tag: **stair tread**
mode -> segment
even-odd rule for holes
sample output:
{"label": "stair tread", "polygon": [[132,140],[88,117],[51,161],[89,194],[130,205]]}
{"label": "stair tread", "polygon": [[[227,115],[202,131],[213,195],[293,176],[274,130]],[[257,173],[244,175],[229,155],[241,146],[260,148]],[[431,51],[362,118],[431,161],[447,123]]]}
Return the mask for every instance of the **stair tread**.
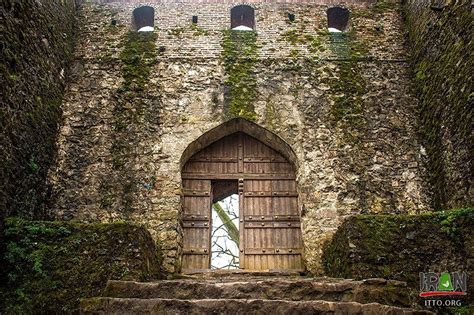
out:
{"label": "stair tread", "polygon": [[431,312],[398,307],[376,303],[340,302],[316,300],[308,301],[271,300],[261,299],[191,299],[187,300],[154,298],[155,299],[122,298],[100,297],[81,300],[81,309],[84,314],[105,312],[111,314],[118,313],[127,314],[125,313],[145,312],[151,314],[170,314],[211,312],[216,312],[224,314],[231,313],[265,313],[270,312],[274,314],[281,314],[289,312],[296,313],[314,312],[321,313],[344,312],[344,314],[380,314],[384,313],[397,314],[432,314]]}
{"label": "stair tread", "polygon": [[245,278],[237,279],[233,278],[219,279],[179,279],[161,280],[145,282],[136,281],[114,280],[109,280],[110,283],[130,283],[150,285],[156,284],[159,285],[165,283],[186,283],[209,284],[225,284],[256,283],[275,283],[275,282],[292,284],[291,283],[299,282],[315,283],[326,284],[345,284],[350,283],[354,284],[371,283],[379,282],[379,284],[389,284],[397,286],[404,286],[407,284],[401,281],[380,279],[373,279],[359,280],[336,278],[306,278],[302,277],[298,278]]}
{"label": "stair tread", "polygon": [[[102,296],[115,298],[159,299],[168,300],[172,299],[181,300],[219,300],[226,299],[239,300],[307,301],[354,302],[366,304],[372,302],[401,307],[409,307],[412,303],[409,290],[404,282],[394,281],[389,281],[382,279],[371,279],[359,281],[344,279],[320,278],[306,278],[292,279],[270,278],[272,279],[256,280],[240,279],[240,281],[220,281],[216,279],[208,280],[165,280],[157,282],[143,282],[121,281],[112,280],[108,282]],[[397,293],[385,290],[389,287],[397,287]]]}

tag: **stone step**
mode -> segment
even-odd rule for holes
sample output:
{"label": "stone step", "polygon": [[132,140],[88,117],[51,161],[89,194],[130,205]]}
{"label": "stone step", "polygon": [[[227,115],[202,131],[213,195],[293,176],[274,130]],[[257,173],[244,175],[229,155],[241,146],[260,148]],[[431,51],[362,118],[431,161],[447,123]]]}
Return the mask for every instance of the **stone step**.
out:
{"label": "stone step", "polygon": [[353,302],[308,301],[267,300],[255,299],[213,299],[191,300],[167,299],[146,299],[124,298],[112,298],[103,297],[85,299],[81,301],[81,313],[84,314],[276,314],[345,314],[349,315],[356,314],[372,315],[389,314],[394,315],[401,314],[405,315],[412,314],[432,314],[431,312],[415,310],[384,305],[376,303],[364,304]]}
{"label": "stone step", "polygon": [[302,271],[290,270],[271,270],[273,269],[255,271],[255,270],[240,269],[226,270],[213,270],[205,269],[203,270],[195,270],[186,272],[182,275],[193,277],[191,278],[207,279],[220,278],[218,279],[237,278],[241,279],[246,278],[257,278],[255,277],[271,278],[278,277],[276,278],[287,277],[300,277],[303,273]]}
{"label": "stone step", "polygon": [[246,278],[239,281],[235,279],[213,280],[167,280],[146,283],[127,281],[109,281],[103,295],[104,297],[121,298],[160,299],[178,299],[182,300],[195,299],[240,299],[257,300],[261,299],[270,300],[304,301],[317,300],[368,303],[376,303],[404,307],[408,307],[412,305],[410,290],[404,282],[394,281],[389,281],[382,279],[371,279],[362,281],[322,278],[317,279],[311,278],[258,278],[250,280]]}

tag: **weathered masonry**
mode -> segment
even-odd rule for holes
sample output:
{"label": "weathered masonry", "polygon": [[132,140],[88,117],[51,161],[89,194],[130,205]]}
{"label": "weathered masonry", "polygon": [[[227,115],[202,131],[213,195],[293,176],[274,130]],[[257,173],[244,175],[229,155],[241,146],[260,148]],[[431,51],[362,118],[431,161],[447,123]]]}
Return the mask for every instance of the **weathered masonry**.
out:
{"label": "weathered masonry", "polygon": [[[164,269],[169,272],[208,268],[208,232],[210,204],[219,196],[237,193],[241,196],[241,269],[306,269],[321,275],[322,244],[331,237],[344,218],[353,214],[414,214],[430,210],[429,196],[422,166],[423,150],[418,140],[416,113],[417,100],[412,89],[399,4],[391,1],[351,1],[344,4],[306,3],[250,3],[251,10],[241,8],[232,23],[232,9],[241,3],[161,3],[157,1],[115,1],[104,4],[85,3],[80,10],[79,38],[69,86],[62,104],[64,119],[57,141],[58,157],[48,177],[52,190],[51,215],[59,219],[98,222],[124,221],[144,224],[162,248]],[[145,15],[138,14],[141,7],[150,7]],[[252,30],[231,31],[233,26]]]}
{"label": "weathered masonry", "polygon": [[[472,149],[473,83],[472,0],[291,0],[238,2],[231,0],[1,0],[0,5],[0,90],[0,307],[7,313],[78,312],[79,298],[101,296],[83,301],[81,312],[167,311],[238,312],[261,310],[268,313],[325,312],[413,312],[389,306],[411,307],[410,291],[418,295],[420,271],[472,271],[474,257]],[[209,269],[236,268],[259,271],[255,278],[240,270],[225,287],[214,278],[208,281],[184,279],[141,284],[134,282],[161,279],[177,272],[198,272]],[[305,269],[316,275],[356,279],[378,277],[398,281],[360,281],[304,279],[275,279],[274,269],[295,271]],[[232,222],[226,236],[230,241],[231,260],[221,263],[217,246],[224,222]],[[469,277],[467,302],[473,300],[474,278]],[[231,210],[227,219],[218,208],[219,203]]]}
{"label": "weathered masonry", "polygon": [[[295,169],[284,156],[252,136],[242,132],[235,132],[214,142],[191,157],[186,163],[182,171],[184,202],[183,224],[184,232],[184,248],[183,271],[190,271],[210,268],[210,216],[211,206],[214,201],[235,193],[239,194],[240,216],[240,269],[261,270],[275,269],[282,270],[303,270],[302,259],[302,242]],[[237,126],[241,130],[246,130],[245,126],[252,124],[243,120],[231,121],[209,133],[223,135],[233,126]],[[286,147],[282,140],[273,135],[274,139]],[[201,141],[209,138],[206,134],[201,137]],[[257,125],[247,127],[257,129]],[[270,133],[263,129],[260,133]]]}

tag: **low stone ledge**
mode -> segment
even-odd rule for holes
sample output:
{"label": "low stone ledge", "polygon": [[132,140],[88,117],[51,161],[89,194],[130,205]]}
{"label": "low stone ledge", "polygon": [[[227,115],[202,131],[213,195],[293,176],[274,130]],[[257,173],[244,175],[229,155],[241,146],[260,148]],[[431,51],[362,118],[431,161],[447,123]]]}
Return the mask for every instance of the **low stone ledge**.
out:
{"label": "low stone ledge", "polygon": [[101,295],[107,281],[113,279],[144,281],[161,278],[159,269],[160,253],[146,228],[125,223],[97,224],[83,224],[63,222],[28,221],[19,219],[7,219],[4,238],[7,249],[5,257],[6,262],[5,283],[0,286],[0,300],[4,302],[5,313],[35,313],[38,309],[43,313],[66,313],[78,311],[79,299]]}
{"label": "low stone ledge", "polygon": [[[323,263],[327,276],[358,279],[381,278],[405,281],[413,288],[419,288],[419,272],[446,272],[465,271],[469,275],[473,275],[472,264],[468,263],[474,254],[472,239],[474,239],[474,208],[437,212],[418,215],[358,215],[347,218],[339,228],[331,240],[324,245]],[[468,297],[472,299],[474,287],[473,277],[468,278]],[[378,282],[378,280],[368,280]]]}

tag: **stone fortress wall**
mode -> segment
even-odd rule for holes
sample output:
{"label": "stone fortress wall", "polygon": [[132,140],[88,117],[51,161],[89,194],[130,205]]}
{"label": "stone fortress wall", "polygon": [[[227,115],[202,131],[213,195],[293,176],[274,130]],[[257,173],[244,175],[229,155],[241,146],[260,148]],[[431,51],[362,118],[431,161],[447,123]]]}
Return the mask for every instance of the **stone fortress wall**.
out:
{"label": "stone fortress wall", "polygon": [[26,0],[22,1],[6,0],[0,3],[0,84],[1,88],[0,99],[0,232],[3,226],[3,219],[8,216],[15,215],[30,219],[45,217],[43,204],[47,197],[47,189],[44,185],[48,170],[55,156],[55,139],[61,116],[60,108],[68,75],[68,65],[74,50],[75,28],[78,1],[71,0],[59,1],[54,0],[42,1]]}
{"label": "stone fortress wall", "polygon": [[434,1],[424,0],[419,1],[409,0],[406,4],[406,28],[411,49],[413,71],[419,99],[419,108],[421,119],[419,129],[423,140],[423,146],[426,150],[425,158],[428,171],[428,179],[433,197],[433,205],[435,209],[446,209],[472,206],[474,198],[473,177],[473,146],[474,132],[472,125],[474,114],[474,76],[473,39],[471,35],[474,31],[472,1],[468,0],[453,1],[441,0]]}
{"label": "stone fortress wall", "polygon": [[[351,13],[346,36],[338,37],[327,32],[327,9],[336,3],[255,3],[255,34],[244,39],[244,44],[238,44],[229,29],[231,3],[157,3],[129,3],[83,4],[79,14],[79,36],[69,85],[63,104],[64,120],[58,140],[58,158],[49,175],[54,194],[51,212],[57,219],[108,222],[122,220],[144,224],[161,246],[164,254],[163,268],[169,272],[179,271],[182,232],[180,226],[181,196],[180,159],[187,146],[207,131],[234,117],[250,119],[284,139],[293,149],[297,158],[298,180],[301,203],[306,266],[312,272],[320,275],[322,245],[334,232],[346,216],[359,213],[386,214],[413,214],[431,210],[421,162],[422,149],[417,137],[417,99],[412,88],[410,67],[404,42],[400,4],[396,2],[348,1],[343,4]],[[149,5],[155,9],[154,22],[155,32],[143,39],[131,28],[133,10],[141,5]],[[295,15],[295,22],[288,21],[288,12]],[[191,24],[192,16],[198,16],[198,24]]]}

